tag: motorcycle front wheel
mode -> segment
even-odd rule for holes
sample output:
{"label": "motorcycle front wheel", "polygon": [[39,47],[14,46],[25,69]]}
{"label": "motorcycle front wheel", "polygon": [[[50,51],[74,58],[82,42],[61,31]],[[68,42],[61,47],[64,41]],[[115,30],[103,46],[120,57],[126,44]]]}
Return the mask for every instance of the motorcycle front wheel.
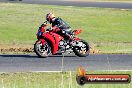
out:
{"label": "motorcycle front wheel", "polygon": [[90,52],[90,48],[88,43],[87,42],[83,40],[79,40],[77,45],[73,47],[73,51],[75,54],[76,55],[80,57],[84,57],[88,56]]}
{"label": "motorcycle front wheel", "polygon": [[34,45],[34,52],[40,57],[44,58],[48,57],[51,53],[51,48],[47,42],[46,42],[43,46],[41,41],[37,41]]}

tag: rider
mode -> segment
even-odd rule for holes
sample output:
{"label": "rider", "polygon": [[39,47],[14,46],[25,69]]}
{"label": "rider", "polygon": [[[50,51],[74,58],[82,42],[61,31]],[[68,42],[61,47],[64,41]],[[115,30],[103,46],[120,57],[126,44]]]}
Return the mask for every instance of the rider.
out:
{"label": "rider", "polygon": [[69,25],[60,18],[58,18],[60,17],[56,18],[53,13],[49,13],[46,15],[46,19],[52,26],[50,29],[50,31],[52,31],[61,35],[64,35],[66,39],[69,38],[67,39],[72,39],[72,35],[71,32],[72,34],[71,27]]}

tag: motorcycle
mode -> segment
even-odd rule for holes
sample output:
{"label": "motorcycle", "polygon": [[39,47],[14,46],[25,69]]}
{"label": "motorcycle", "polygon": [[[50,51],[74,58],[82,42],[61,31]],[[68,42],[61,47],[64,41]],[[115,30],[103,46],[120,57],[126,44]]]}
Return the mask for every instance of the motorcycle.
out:
{"label": "motorcycle", "polygon": [[72,40],[65,39],[64,36],[62,36],[58,34],[51,31],[50,32],[48,27],[47,29],[47,22],[45,22],[38,28],[43,30],[40,31],[39,29],[38,31],[36,35],[37,35],[37,40],[34,45],[34,50],[36,54],[40,57],[46,58],[47,57],[50,55],[56,55],[66,53],[73,53],[74,51],[75,55],[76,55],[80,57],[85,57],[89,55],[90,49],[89,44],[85,41],[77,37],[75,37],[83,31],[79,29],[77,30],[72,31],[72,33],[71,33],[73,37]]}

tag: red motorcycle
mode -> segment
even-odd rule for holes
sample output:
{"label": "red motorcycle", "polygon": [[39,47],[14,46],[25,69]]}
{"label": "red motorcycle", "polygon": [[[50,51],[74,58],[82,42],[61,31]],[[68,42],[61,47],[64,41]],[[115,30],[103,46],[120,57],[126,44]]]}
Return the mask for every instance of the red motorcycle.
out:
{"label": "red motorcycle", "polygon": [[90,48],[89,47],[88,43],[85,41],[81,39],[76,37],[76,35],[80,34],[83,31],[81,30],[76,30],[72,31],[72,35],[73,37],[72,41],[64,38],[65,37],[51,31],[48,30],[50,29],[46,29],[47,27],[47,22],[44,22],[39,29],[41,28],[43,30],[39,31],[41,30],[38,30],[37,35],[37,40],[34,45],[34,50],[36,54],[40,57],[45,57],[43,58],[47,57],[52,54],[52,55],[56,55],[64,53],[70,53],[74,52],[75,54],[76,55],[80,57],[84,57],[89,55]]}

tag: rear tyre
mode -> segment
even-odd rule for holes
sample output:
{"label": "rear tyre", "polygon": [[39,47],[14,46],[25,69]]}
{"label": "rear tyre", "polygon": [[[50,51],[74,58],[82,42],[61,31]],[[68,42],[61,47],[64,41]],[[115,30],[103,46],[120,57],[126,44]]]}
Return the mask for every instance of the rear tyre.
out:
{"label": "rear tyre", "polygon": [[73,49],[73,51],[75,54],[76,55],[80,57],[84,57],[88,56],[90,52],[90,48],[88,43],[87,42],[83,40],[79,40],[77,46],[76,45]]}
{"label": "rear tyre", "polygon": [[47,42],[46,42],[43,46],[41,41],[37,41],[34,45],[34,51],[39,57],[44,58],[48,57],[51,53],[51,48]]}

